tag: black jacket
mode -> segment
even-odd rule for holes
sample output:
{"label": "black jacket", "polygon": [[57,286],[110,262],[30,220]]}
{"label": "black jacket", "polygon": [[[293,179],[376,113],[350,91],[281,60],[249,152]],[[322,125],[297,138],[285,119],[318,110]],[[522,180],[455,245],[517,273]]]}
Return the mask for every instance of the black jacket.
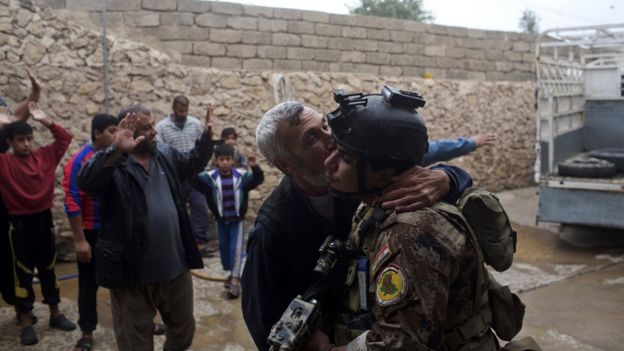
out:
{"label": "black jacket", "polygon": [[334,198],[335,223],[330,223],[315,212],[303,192],[297,187],[289,176],[285,176],[279,185],[262,205],[247,244],[247,260],[242,277],[242,307],[244,319],[259,350],[268,350],[266,339],[272,326],[280,317],[290,302],[296,295],[301,294],[316,281],[312,272],[318,258],[318,249],[328,235],[346,238],[350,229],[352,217],[360,201]]}
{"label": "black jacket", "polygon": [[[147,257],[144,247],[147,237],[146,227],[147,209],[144,192],[138,180],[139,175],[135,174],[126,154],[107,167],[106,160],[114,149],[110,148],[97,152],[83,167],[79,175],[79,186],[83,191],[100,198],[102,227],[94,254],[97,261],[96,270],[97,284],[109,288],[123,288],[143,286],[147,265]],[[203,268],[203,263],[192,233],[190,223],[180,189],[180,184],[203,170],[212,154],[214,145],[209,136],[204,132],[192,151],[183,153],[166,144],[158,143],[154,153],[155,159],[165,171],[179,219],[181,238],[186,254],[186,263],[189,268]]]}

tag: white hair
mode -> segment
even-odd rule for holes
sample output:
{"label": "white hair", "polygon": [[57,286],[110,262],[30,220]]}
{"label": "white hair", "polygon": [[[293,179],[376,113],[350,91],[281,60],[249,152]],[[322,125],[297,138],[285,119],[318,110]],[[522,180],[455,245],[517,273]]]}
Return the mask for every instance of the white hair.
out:
{"label": "white hair", "polygon": [[279,158],[292,159],[293,155],[283,140],[280,139],[277,134],[280,125],[285,121],[292,125],[297,125],[300,120],[300,116],[304,108],[302,103],[294,101],[286,101],[275,106],[265,113],[258,125],[256,129],[256,139],[257,145],[261,153],[271,164],[275,165],[275,160]]}

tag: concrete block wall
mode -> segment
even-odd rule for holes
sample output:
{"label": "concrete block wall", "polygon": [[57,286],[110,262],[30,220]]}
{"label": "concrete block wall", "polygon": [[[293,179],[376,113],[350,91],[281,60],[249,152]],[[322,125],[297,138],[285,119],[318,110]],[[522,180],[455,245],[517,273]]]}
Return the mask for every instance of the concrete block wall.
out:
{"label": "concrete block wall", "polygon": [[[122,27],[132,29],[132,40],[152,42],[155,38],[160,49],[175,57],[183,64],[224,69],[342,72],[366,73],[387,76],[408,76],[421,77],[427,73],[435,78],[515,81],[534,80],[534,36],[513,32],[488,31],[384,18],[341,15],[317,12],[243,5],[234,3],[188,0],[109,0],[108,5],[108,25],[110,33],[121,32]],[[87,22],[99,27],[101,0],[34,0],[38,5],[65,11],[65,15],[80,17],[86,13]]]}

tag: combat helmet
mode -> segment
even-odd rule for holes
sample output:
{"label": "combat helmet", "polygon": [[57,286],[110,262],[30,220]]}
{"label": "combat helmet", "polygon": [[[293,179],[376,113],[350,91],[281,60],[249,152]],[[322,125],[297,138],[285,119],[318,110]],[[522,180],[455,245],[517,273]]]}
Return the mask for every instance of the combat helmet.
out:
{"label": "combat helmet", "polygon": [[[360,157],[357,165],[358,175],[358,193],[350,195],[359,195],[378,191],[381,189],[367,189],[365,178],[367,164],[370,164],[373,171],[389,168],[393,168],[400,172],[414,165],[420,164],[428,148],[428,139],[426,125],[416,109],[425,106],[425,100],[416,93],[399,90],[385,85],[380,94],[348,93],[340,89],[334,93],[334,99],[340,106],[335,110],[327,114],[328,123],[332,131],[332,137],[339,146]],[[345,197],[346,194],[336,194]]]}

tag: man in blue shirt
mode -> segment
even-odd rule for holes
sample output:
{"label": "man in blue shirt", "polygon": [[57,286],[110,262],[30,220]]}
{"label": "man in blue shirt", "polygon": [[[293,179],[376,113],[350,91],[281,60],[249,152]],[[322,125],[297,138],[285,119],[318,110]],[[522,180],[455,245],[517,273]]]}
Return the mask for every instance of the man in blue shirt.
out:
{"label": "man in blue shirt", "polygon": [[496,144],[496,135],[492,133],[487,133],[485,134],[481,134],[466,138],[467,137],[460,137],[456,139],[440,139],[430,141],[428,151],[425,155],[421,166],[427,166],[436,163],[446,161],[469,154],[481,146],[492,145]]}

